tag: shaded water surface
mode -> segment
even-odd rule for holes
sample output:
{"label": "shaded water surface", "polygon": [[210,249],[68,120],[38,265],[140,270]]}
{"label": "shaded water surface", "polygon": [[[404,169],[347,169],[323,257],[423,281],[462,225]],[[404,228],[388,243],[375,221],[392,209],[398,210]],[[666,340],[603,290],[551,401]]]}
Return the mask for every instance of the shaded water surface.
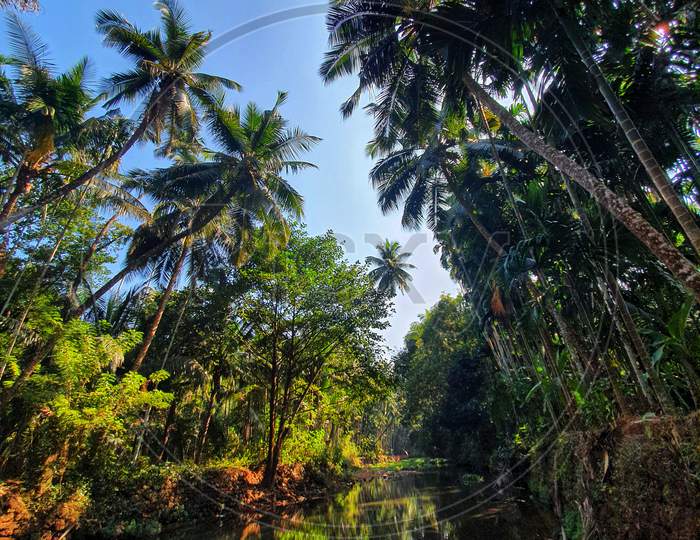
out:
{"label": "shaded water surface", "polygon": [[351,538],[450,539],[526,539],[530,540],[552,538],[554,523],[550,515],[517,492],[511,493],[509,497],[497,496],[490,498],[488,494],[474,495],[460,486],[458,473],[449,469],[437,472],[411,473],[359,482],[347,490],[314,507],[298,511],[292,518],[275,520],[269,519],[240,528],[224,522],[215,527],[197,527],[168,537],[172,539],[187,540],[202,538],[218,540],[251,539],[312,539]]}

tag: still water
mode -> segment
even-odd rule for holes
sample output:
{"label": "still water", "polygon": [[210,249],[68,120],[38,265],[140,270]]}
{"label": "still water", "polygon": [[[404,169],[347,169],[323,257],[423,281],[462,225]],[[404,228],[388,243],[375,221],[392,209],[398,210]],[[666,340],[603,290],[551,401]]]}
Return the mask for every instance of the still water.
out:
{"label": "still water", "polygon": [[325,502],[308,509],[300,511],[285,519],[269,519],[240,528],[224,522],[216,526],[198,527],[167,536],[174,540],[191,540],[202,538],[217,540],[258,539],[363,539],[378,538],[464,540],[472,539],[525,540],[554,538],[554,521],[549,514],[515,490],[507,496],[490,493],[474,495],[474,490],[466,490],[460,486],[458,473],[450,470],[422,473],[411,473],[359,482]]}

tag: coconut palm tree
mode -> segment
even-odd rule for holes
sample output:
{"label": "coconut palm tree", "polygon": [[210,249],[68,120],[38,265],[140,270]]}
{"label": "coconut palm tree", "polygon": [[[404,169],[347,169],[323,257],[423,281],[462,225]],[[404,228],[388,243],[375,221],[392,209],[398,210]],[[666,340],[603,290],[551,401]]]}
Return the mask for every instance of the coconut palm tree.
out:
{"label": "coconut palm tree", "polygon": [[14,13],[7,16],[12,56],[0,59],[1,63],[12,68],[14,76],[2,75],[2,89],[0,93],[0,110],[3,118],[0,127],[0,157],[14,171],[4,189],[4,195],[0,212],[0,222],[14,211],[20,199],[31,192],[34,182],[45,173],[49,158],[56,149],[57,139],[71,135],[80,127],[88,110],[93,107],[95,100],[87,86],[88,60],[84,58],[65,73],[57,75],[48,57],[48,49],[41,39]]}
{"label": "coconut palm tree", "polygon": [[379,291],[384,292],[392,296],[396,295],[397,289],[403,293],[408,291],[412,277],[407,270],[416,268],[412,264],[405,262],[412,254],[409,252],[402,252],[400,243],[394,241],[386,240],[383,245],[380,243],[375,246],[378,252],[379,256],[370,256],[366,257],[366,262],[374,267],[368,274],[375,282]]}
{"label": "coconut palm tree", "polygon": [[250,232],[257,227],[264,228],[272,245],[288,237],[289,227],[285,216],[297,218],[302,215],[303,198],[284,177],[284,173],[294,173],[315,166],[299,159],[301,154],[308,151],[319,139],[296,128],[288,130],[286,121],[279,113],[279,109],[286,99],[286,93],[279,93],[273,108],[264,112],[252,103],[242,112],[237,108],[226,108],[221,101],[207,113],[208,128],[221,149],[205,152],[206,161],[195,163],[180,163],[168,168],[147,172],[135,171],[134,176],[143,186],[149,185],[149,194],[176,206],[177,201],[197,200],[196,206],[187,211],[169,211],[136,233],[150,239],[133,243],[125,266],[78,308],[73,311],[73,315],[79,316],[123,278],[157,258],[169,248],[186,238],[194,236],[217,220],[225,220],[235,225],[238,232],[235,241],[244,247],[254,241]]}
{"label": "coconut palm tree", "polygon": [[[700,301],[700,274],[691,262],[622,197],[609,189],[603,180],[556,148],[548,144],[536,133],[513,116],[490,92],[504,92],[516,83],[521,84],[519,66],[510,51],[495,46],[491,36],[499,34],[489,5],[480,6],[433,2],[412,6],[397,3],[348,0],[333,4],[329,9],[328,20],[331,47],[321,68],[321,74],[327,82],[357,71],[359,80],[358,88],[341,109],[344,114],[350,114],[364,92],[375,91],[396,111],[385,117],[390,119],[404,115],[400,101],[393,98],[415,70],[428,66],[437,73],[438,85],[424,77],[419,89],[436,87],[448,105],[456,107],[475,101],[490,110],[524,145],[579,185],[653,253],[696,298]],[[390,120],[382,129],[390,133],[393,128]]]}
{"label": "coconut palm tree", "polygon": [[192,32],[184,11],[176,0],[163,0],[154,4],[161,14],[162,29],[143,31],[114,10],[100,10],[97,15],[97,29],[103,35],[105,44],[118,50],[135,64],[131,70],[112,75],[104,82],[104,91],[109,98],[105,105],[110,108],[143,100],[140,116],[131,135],[119,149],[59,188],[41,196],[37,202],[13,213],[11,208],[0,214],[0,228],[68,194],[115,164],[138,142],[146,138],[158,142],[164,132],[174,147],[180,139],[195,137],[199,124],[198,116],[202,105],[212,103],[212,95],[226,89],[239,89],[241,85],[229,79],[197,71],[206,57],[206,47],[212,35],[207,31]]}

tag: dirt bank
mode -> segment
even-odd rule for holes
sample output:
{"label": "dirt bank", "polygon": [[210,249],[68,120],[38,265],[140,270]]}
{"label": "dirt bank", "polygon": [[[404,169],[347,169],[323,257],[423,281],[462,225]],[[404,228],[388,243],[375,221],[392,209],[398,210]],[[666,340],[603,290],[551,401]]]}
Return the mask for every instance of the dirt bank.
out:
{"label": "dirt bank", "polygon": [[221,519],[236,520],[243,524],[265,518],[268,513],[289,517],[302,505],[323,497],[329,488],[328,481],[317,474],[306,471],[302,466],[289,467],[283,466],[279,472],[275,489],[264,489],[261,484],[262,473],[240,468],[225,467],[205,468],[163,467],[137,472],[116,482],[95,482],[91,487],[76,487],[61,494],[52,493],[39,496],[24,490],[18,482],[0,483],[0,539],[30,537],[45,540],[61,538],[68,532],[73,537],[89,536],[106,537],[140,537],[156,535],[164,531],[200,521],[212,521]]}
{"label": "dirt bank", "polygon": [[536,463],[530,478],[530,488],[553,506],[559,515],[568,538],[643,539],[700,539],[700,415],[694,414],[683,418],[667,417],[626,418],[610,429],[587,433],[575,432],[561,436],[543,459]]}

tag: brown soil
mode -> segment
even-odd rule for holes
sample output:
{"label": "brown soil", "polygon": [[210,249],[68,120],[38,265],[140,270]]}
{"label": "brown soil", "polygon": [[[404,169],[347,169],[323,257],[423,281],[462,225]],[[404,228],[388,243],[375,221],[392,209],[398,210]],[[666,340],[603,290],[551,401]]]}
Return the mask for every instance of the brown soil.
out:
{"label": "brown soil", "polygon": [[62,538],[64,534],[71,533],[109,537],[142,537],[201,521],[228,519],[251,525],[244,530],[248,536],[254,535],[255,522],[272,513],[291,520],[303,503],[324,497],[326,486],[299,466],[280,466],[275,487],[271,490],[261,487],[262,473],[240,468],[206,468],[162,475],[132,482],[128,485],[112,485],[97,491],[91,506],[85,496],[77,491],[59,502],[49,502],[23,490],[19,482],[0,483],[0,539],[30,537],[45,540]]}
{"label": "brown soil", "polygon": [[31,516],[22,498],[19,494],[20,485],[16,483],[9,483],[5,484],[0,484],[0,540],[4,540],[26,534]]}

